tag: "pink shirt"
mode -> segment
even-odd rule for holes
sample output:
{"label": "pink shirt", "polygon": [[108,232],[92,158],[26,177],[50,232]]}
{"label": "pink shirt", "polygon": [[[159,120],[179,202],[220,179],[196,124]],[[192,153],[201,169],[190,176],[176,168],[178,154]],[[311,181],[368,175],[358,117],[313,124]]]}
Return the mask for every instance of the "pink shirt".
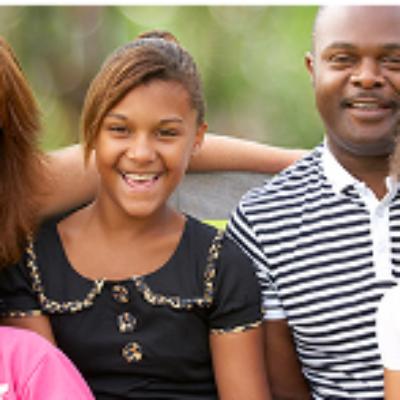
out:
{"label": "pink shirt", "polygon": [[0,327],[0,400],[95,400],[85,382],[77,370],[65,355],[48,341],[37,334],[26,330],[7,327]]}

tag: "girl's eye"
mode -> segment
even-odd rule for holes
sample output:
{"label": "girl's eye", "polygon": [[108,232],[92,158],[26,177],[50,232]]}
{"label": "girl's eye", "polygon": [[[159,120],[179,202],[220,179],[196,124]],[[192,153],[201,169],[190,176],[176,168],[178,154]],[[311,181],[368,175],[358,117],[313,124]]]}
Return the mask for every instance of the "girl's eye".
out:
{"label": "girl's eye", "polygon": [[157,131],[157,136],[164,137],[172,137],[177,136],[178,133],[175,130],[171,129],[161,129]]}
{"label": "girl's eye", "polygon": [[118,125],[112,125],[108,127],[108,130],[114,133],[121,134],[128,133],[128,128],[126,126]]}

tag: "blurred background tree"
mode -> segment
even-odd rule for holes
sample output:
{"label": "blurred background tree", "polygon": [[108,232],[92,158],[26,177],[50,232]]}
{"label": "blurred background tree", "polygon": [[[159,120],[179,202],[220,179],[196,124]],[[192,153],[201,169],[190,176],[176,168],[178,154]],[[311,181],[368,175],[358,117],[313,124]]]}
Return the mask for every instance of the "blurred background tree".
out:
{"label": "blurred background tree", "polygon": [[279,146],[311,148],[322,140],[323,128],[315,109],[312,88],[304,63],[304,55],[310,49],[312,26],[317,7],[311,6],[126,6],[0,6],[0,34],[6,38],[14,49],[33,88],[43,112],[44,133],[42,147],[47,150],[77,142],[79,138],[79,114],[87,88],[107,55],[117,47],[135,38],[139,33],[152,29],[170,30],[195,58],[203,77],[206,96],[209,131],[225,135],[250,139]]}

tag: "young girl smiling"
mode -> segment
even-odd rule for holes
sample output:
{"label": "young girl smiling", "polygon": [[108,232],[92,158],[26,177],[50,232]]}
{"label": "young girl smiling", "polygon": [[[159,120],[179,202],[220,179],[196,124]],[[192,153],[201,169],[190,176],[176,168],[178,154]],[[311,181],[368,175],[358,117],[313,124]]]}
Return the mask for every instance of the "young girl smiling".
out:
{"label": "young girl smiling", "polygon": [[251,261],[221,232],[171,208],[166,201],[182,179],[190,160],[199,152],[205,133],[203,90],[199,73],[193,59],[169,33],[151,32],[116,50],[105,62],[89,89],[82,116],[86,161],[94,151],[99,178],[98,193],[92,203],[65,218],[45,223],[29,243],[26,260],[17,266],[5,269],[0,278],[6,322],[35,330],[55,343],[74,361],[89,383],[97,400],[124,399],[182,399],[261,400],[270,399],[263,356],[260,290]]}

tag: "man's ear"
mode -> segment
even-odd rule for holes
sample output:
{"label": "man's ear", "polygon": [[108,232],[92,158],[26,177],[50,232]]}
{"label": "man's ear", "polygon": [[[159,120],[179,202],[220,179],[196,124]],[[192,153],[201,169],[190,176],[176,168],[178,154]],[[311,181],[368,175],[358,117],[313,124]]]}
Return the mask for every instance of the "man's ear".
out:
{"label": "man's ear", "polygon": [[314,75],[315,71],[314,62],[314,57],[312,53],[311,52],[307,52],[305,56],[305,64],[310,76],[310,80],[313,86],[314,86]]}

